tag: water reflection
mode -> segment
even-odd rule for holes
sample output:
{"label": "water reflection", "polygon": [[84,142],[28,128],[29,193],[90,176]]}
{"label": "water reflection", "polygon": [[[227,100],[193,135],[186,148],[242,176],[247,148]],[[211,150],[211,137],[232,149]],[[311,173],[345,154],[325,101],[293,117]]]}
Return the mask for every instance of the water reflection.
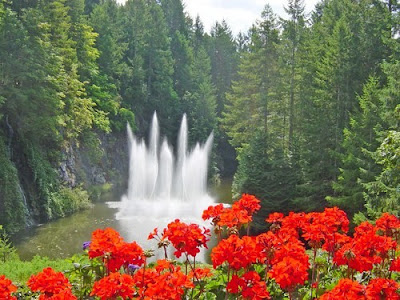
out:
{"label": "water reflection", "polygon": [[[117,206],[118,201],[114,203],[117,205],[108,205],[105,203],[96,203],[92,208],[58,220],[29,229],[21,231],[16,235],[11,238],[22,260],[29,260],[35,255],[47,256],[51,258],[65,258],[77,253],[82,253],[82,243],[91,239],[91,234],[95,229],[99,228],[103,229],[107,227],[111,227],[117,230],[124,238],[128,242],[135,240],[145,249],[151,249],[156,247],[156,241],[147,241],[147,236],[153,228],[157,227],[161,230],[174,219],[168,218],[153,218],[149,217],[123,218],[116,220],[115,216],[118,211]],[[230,182],[225,182],[219,187],[210,192],[221,202],[230,202]],[[199,223],[198,220],[181,218],[183,222],[191,223]]]}
{"label": "water reflection", "polygon": [[54,221],[46,224],[21,231],[16,235],[11,238],[14,244],[21,259],[31,259],[34,255],[38,254],[42,256],[47,256],[51,258],[62,258],[67,257],[82,251],[82,243],[90,239],[92,231],[98,228],[112,227],[118,230],[118,224],[114,217],[116,210],[109,207],[104,203],[97,203],[91,209],[76,213],[71,216]]}

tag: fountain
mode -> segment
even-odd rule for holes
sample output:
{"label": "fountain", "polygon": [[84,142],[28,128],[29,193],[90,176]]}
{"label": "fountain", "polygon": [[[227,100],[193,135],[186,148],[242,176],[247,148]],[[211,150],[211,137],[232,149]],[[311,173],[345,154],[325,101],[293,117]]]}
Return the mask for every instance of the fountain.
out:
{"label": "fountain", "polygon": [[209,156],[212,146],[213,136],[212,132],[204,144],[197,143],[193,149],[188,150],[188,129],[186,115],[183,116],[178,138],[178,145],[175,159],[174,152],[165,137],[160,145],[160,135],[157,117],[154,112],[148,145],[142,140],[137,139],[128,124],[128,136],[130,153],[128,191],[122,197],[121,201],[110,205],[119,209],[116,215],[121,233],[128,239],[135,240],[145,247],[151,245],[144,239],[156,227],[162,229],[169,223],[178,218],[183,222],[205,225],[201,219],[202,211],[215,202],[207,192],[207,176]]}

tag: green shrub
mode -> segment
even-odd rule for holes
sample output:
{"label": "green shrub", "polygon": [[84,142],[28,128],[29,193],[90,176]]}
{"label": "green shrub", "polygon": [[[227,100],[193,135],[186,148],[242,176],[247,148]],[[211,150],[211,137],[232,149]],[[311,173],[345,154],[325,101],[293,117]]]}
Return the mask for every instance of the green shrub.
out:
{"label": "green shrub", "polygon": [[19,182],[18,173],[13,163],[8,156],[6,147],[2,139],[0,137],[0,224],[3,224],[8,233],[17,231],[25,226],[25,217],[23,199],[19,187]]}
{"label": "green shrub", "polygon": [[8,260],[4,263],[0,263],[0,274],[4,275],[15,283],[20,285],[24,285],[31,275],[37,273],[41,271],[47,267],[51,267],[57,271],[63,271],[67,270],[71,268],[71,264],[70,260],[65,260],[61,259],[57,260],[52,260],[46,257],[35,256],[31,261],[23,261],[18,258]]}
{"label": "green shrub", "polygon": [[56,214],[62,217],[73,213],[80,210],[89,208],[91,205],[89,198],[88,192],[80,187],[71,188],[65,187],[61,187],[58,191],[51,193],[51,199],[52,207]]}

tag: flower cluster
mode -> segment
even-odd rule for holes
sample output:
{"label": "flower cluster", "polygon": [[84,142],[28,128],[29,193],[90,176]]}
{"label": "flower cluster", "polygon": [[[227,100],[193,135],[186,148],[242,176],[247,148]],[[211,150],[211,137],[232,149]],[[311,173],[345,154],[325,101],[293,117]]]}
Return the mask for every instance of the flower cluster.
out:
{"label": "flower cluster", "polygon": [[135,286],[135,282],[132,277],[126,274],[114,273],[110,273],[109,275],[94,283],[93,290],[92,288],[91,296],[95,296],[100,297],[101,300],[113,299],[117,299],[119,296],[123,299],[128,299],[132,298],[136,291],[134,287]]}
{"label": "flower cluster", "polygon": [[205,228],[201,229],[199,225],[195,224],[186,224],[177,219],[175,221],[168,224],[166,229],[164,229],[162,240],[167,239],[172,243],[176,250],[174,253],[176,257],[180,257],[183,253],[187,256],[189,255],[194,257],[200,252],[200,248],[203,247],[207,248],[207,242],[210,235],[210,231]]}
{"label": "flower cluster", "polygon": [[141,269],[133,275],[133,279],[138,290],[136,299],[166,299],[177,300],[181,299],[186,289],[193,288],[194,285],[189,276],[185,275],[181,270],[179,266],[176,266],[172,263],[166,260],[158,260],[155,268],[150,270],[146,269]]}
{"label": "flower cluster", "polygon": [[108,270],[114,272],[118,270],[123,266],[127,269],[129,264],[142,265],[144,262],[143,250],[136,242],[126,243],[116,230],[109,228],[103,229],[98,229],[93,232],[91,241],[89,245],[89,251],[88,253],[90,258],[94,258],[98,257],[102,258]]}
{"label": "flower cluster", "polygon": [[219,226],[225,226],[229,228],[234,228],[239,229],[243,225],[250,223],[252,220],[252,215],[261,208],[260,201],[254,196],[246,194],[243,194],[241,198],[232,205],[232,207],[225,207],[221,204],[215,206],[211,206],[203,212],[202,218],[205,220],[212,219],[212,224]]}
{"label": "flower cluster", "polygon": [[17,287],[14,285],[13,285],[11,280],[7,279],[4,275],[0,275],[0,299],[9,300],[11,300],[18,299],[14,296],[11,294],[17,291]]}
{"label": "flower cluster", "polygon": [[[159,248],[164,248],[166,258],[148,266],[145,257],[152,256],[149,251],[144,252],[138,244],[125,242],[118,232],[110,228],[94,230],[91,242],[85,242],[83,246],[93,265],[92,273],[84,279],[91,279],[90,285],[84,289],[84,297],[96,297],[101,300],[107,299],[176,300],[189,298],[206,299],[220,297],[233,297],[237,299],[253,300],[289,297],[289,299],[301,298],[327,300],[333,299],[376,300],[380,299],[399,300],[400,256],[400,220],[395,216],[385,213],[373,224],[364,222],[355,227],[353,235],[348,235],[349,222],[345,212],[335,207],[326,209],[321,212],[284,214],[276,212],[266,218],[270,230],[255,236],[243,235],[242,224],[249,228],[252,217],[260,208],[260,201],[253,196],[245,194],[229,208],[221,204],[208,207],[203,213],[203,219],[212,221],[218,235],[218,244],[211,250],[211,258],[214,270],[196,266],[196,257],[202,248],[206,248],[211,231],[196,224],[187,224],[177,220],[170,222],[160,235],[157,228],[147,238],[157,240]],[[67,300],[78,299],[73,294],[68,279],[61,273],[47,267],[40,274],[32,275],[27,284],[31,290],[40,294],[39,299]],[[10,280],[0,275],[0,299],[17,299],[13,294],[17,289]],[[175,249],[174,255],[178,258],[184,255],[184,269],[176,261],[167,259],[167,247],[170,243]],[[81,283],[74,281],[74,291],[78,293]],[[332,289],[332,282],[338,283]]]}
{"label": "flower cluster", "polygon": [[350,279],[344,279],[340,280],[338,284],[330,291],[321,296],[319,300],[349,299],[350,300],[377,300],[381,299],[390,300],[396,300],[400,299],[400,295],[396,292],[400,287],[400,286],[396,281],[387,279],[380,278],[376,278],[371,280],[367,286],[365,286],[357,282]]}
{"label": "flower cluster", "polygon": [[249,271],[242,276],[233,275],[230,281],[227,286],[227,290],[229,293],[241,295],[244,299],[250,299],[254,300],[265,299],[270,299],[270,296],[267,290],[266,283],[262,280],[257,272],[253,271]]}
{"label": "flower cluster", "polygon": [[71,300],[77,299],[72,293],[71,289],[71,285],[68,280],[63,273],[54,271],[52,268],[48,267],[48,268],[43,269],[43,271],[35,275],[31,276],[27,283],[31,290],[35,292],[40,292],[39,300],[54,300],[58,299]]}
{"label": "flower cluster", "polygon": [[215,268],[221,265],[225,262],[234,270],[239,270],[243,268],[247,268],[249,266],[253,263],[256,263],[259,256],[256,247],[256,242],[255,238],[245,236],[241,238],[236,235],[230,235],[229,238],[222,240],[217,246],[212,249],[211,258],[213,263],[213,267]]}

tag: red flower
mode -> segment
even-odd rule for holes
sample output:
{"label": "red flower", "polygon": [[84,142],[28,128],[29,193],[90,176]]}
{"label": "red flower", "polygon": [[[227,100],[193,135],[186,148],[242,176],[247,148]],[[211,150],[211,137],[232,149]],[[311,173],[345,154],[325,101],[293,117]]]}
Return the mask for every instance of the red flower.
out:
{"label": "red flower", "polygon": [[[313,248],[320,248],[324,242],[327,243],[332,243],[330,242],[335,234],[340,232],[345,233],[348,231],[349,221],[345,212],[335,207],[331,208],[327,208],[321,213],[310,213],[306,215],[307,219],[304,223],[302,228],[304,231],[303,237],[308,241],[309,245]],[[325,246],[325,248],[329,248],[329,246]]]}
{"label": "red flower", "polygon": [[288,216],[285,217],[282,221],[281,227],[279,230],[280,232],[284,231],[285,233],[297,238],[299,237],[299,231],[303,229],[307,221],[306,218],[306,214],[304,213],[298,213],[290,212]]}
{"label": "red flower", "polygon": [[190,279],[190,277],[183,274],[180,268],[165,260],[159,260],[154,269],[147,270],[141,269],[132,276],[138,289],[138,293],[139,299],[160,299],[180,300],[185,293],[185,289],[194,287],[194,285]]}
{"label": "red flower", "polygon": [[246,267],[253,263],[257,262],[259,255],[255,238],[245,236],[241,239],[236,235],[231,235],[226,239],[222,240],[217,246],[212,249],[211,258],[213,263],[214,269],[225,262],[227,262],[232,269],[238,270]]}
{"label": "red flower", "polygon": [[325,208],[324,213],[323,211],[324,217],[324,222],[325,220],[327,226],[332,230],[337,231],[341,230],[340,231],[344,233],[347,233],[349,229],[349,223],[350,223],[345,212],[337,207],[332,207],[334,208]]}
{"label": "red flower", "polygon": [[391,237],[400,231],[400,220],[395,216],[384,212],[380,218],[376,220],[376,229],[383,232],[384,235]]}
{"label": "red flower", "polygon": [[57,294],[51,296],[41,295],[39,298],[39,300],[72,300],[77,299],[72,293],[72,291],[68,289],[66,289]]}
{"label": "red flower", "polygon": [[261,299],[270,299],[270,296],[267,290],[266,283],[260,279],[260,278],[259,274],[253,271],[252,271],[245,273],[242,278],[244,282],[244,284],[242,287],[242,295],[244,299],[258,300]]}
{"label": "red flower", "polygon": [[282,222],[284,218],[284,214],[283,213],[273,212],[275,213],[271,213],[265,221],[269,223],[280,223]]}
{"label": "red flower", "polygon": [[97,229],[92,234],[92,239],[89,248],[89,258],[101,257],[109,271],[114,272],[120,269],[122,265],[128,266],[128,264],[134,264],[139,266],[144,263],[144,257],[142,248],[135,242],[130,243],[126,243],[116,230],[107,227],[105,230]]}
{"label": "red flower", "polygon": [[293,290],[298,284],[303,285],[308,278],[308,273],[309,263],[304,263],[304,261],[297,260],[295,256],[286,256],[288,257],[283,257],[280,261],[274,264],[270,272],[267,273],[272,278],[279,284],[281,288],[289,291]]}
{"label": "red flower", "polygon": [[16,297],[11,295],[13,293],[16,291],[17,291],[17,287],[14,285],[13,285],[11,280],[7,279],[4,275],[0,275],[0,299],[9,300],[13,299],[12,300],[17,299]]}
{"label": "red flower", "polygon": [[380,278],[376,278],[371,280],[366,288],[366,295],[368,300],[377,300],[381,299],[390,300],[396,300],[400,299],[400,297],[398,293],[397,295],[397,291],[400,287],[400,286],[396,281],[387,279]]}
{"label": "red flower", "polygon": [[196,268],[195,270],[190,272],[189,274],[189,278],[195,278],[196,280],[200,280],[204,278],[211,277],[212,277],[213,274],[209,268]]}
{"label": "red flower", "polygon": [[236,207],[235,208],[231,207],[233,208],[224,208],[224,209],[221,214],[220,219],[217,224],[217,225],[222,226],[226,226],[229,228],[234,228],[232,227],[240,228],[241,225],[250,223],[252,220],[252,216],[248,214],[247,210],[243,210]]}
{"label": "red flower", "polygon": [[101,300],[111,299],[115,299],[120,296],[123,299],[127,299],[132,298],[136,291],[134,287],[135,283],[134,279],[130,276],[126,274],[115,273],[111,273],[111,274],[94,283],[93,290],[92,288],[91,296],[95,296],[100,297]]}
{"label": "red flower", "polygon": [[203,220],[212,219],[212,223],[215,225],[217,224],[224,209],[224,208],[223,204],[219,204],[215,206],[210,206],[205,210],[203,212],[202,216]]}
{"label": "red flower", "polygon": [[233,275],[227,286],[227,290],[229,293],[236,294],[240,293],[244,300],[245,299],[257,300],[262,299],[270,299],[270,296],[267,290],[266,283],[260,280],[259,274],[253,271],[251,271],[246,273],[241,277],[236,276],[238,275]]}
{"label": "red flower", "polygon": [[158,228],[156,228],[158,227],[154,228],[154,230],[149,234],[148,239],[149,240],[150,240],[158,236]]}
{"label": "red flower", "polygon": [[200,251],[200,247],[207,247],[208,236],[210,236],[210,231],[205,228],[201,229],[198,224],[186,224],[177,219],[169,224],[168,223],[167,229],[164,229],[164,233],[162,239],[166,238],[172,243],[176,250],[174,253],[178,259],[182,253],[195,257]]}
{"label": "red flower", "polygon": [[92,235],[91,243],[89,249],[89,257],[92,258],[104,256],[116,252],[118,247],[123,241],[122,237],[120,236],[118,232],[111,228],[107,228],[103,230],[99,229],[95,230]]}
{"label": "red flower", "polygon": [[392,261],[390,266],[389,271],[391,271],[400,272],[400,258],[396,258],[396,259]]}
{"label": "red flower", "polygon": [[[396,244],[391,237],[379,236],[364,223],[361,228],[356,228],[356,232],[355,237],[338,250],[335,254],[333,260],[338,265],[347,265],[351,268],[360,272],[372,270],[374,265],[382,262],[388,255],[389,250],[396,248]],[[362,235],[361,232],[365,232]]]}
{"label": "red flower", "polygon": [[275,234],[270,231],[269,231],[256,236],[257,253],[258,252],[259,253],[260,261],[260,262],[265,263],[266,260],[270,263],[278,246],[281,245],[282,241]]}
{"label": "red flower", "polygon": [[27,283],[31,290],[40,292],[41,294],[39,300],[50,299],[60,299],[60,297],[65,297],[64,300],[69,300],[78,299],[70,292],[71,285],[68,280],[63,274],[64,273],[54,271],[52,268],[48,267],[41,272],[36,275],[32,275],[29,279]]}
{"label": "red flower", "polygon": [[243,194],[241,198],[233,204],[231,208],[224,208],[223,203],[215,206],[209,206],[203,213],[202,217],[204,220],[211,219],[214,225],[225,226],[229,228],[237,227],[238,228],[242,225],[248,223],[252,221],[252,214],[261,208],[260,201],[254,195]]}
{"label": "red flower", "polygon": [[235,275],[234,274],[229,282],[228,281],[227,287],[227,291],[230,293],[235,294],[239,293],[240,289],[240,287],[242,284],[242,282],[239,276]]}
{"label": "red flower", "polygon": [[144,258],[143,249],[134,241],[130,243],[125,243],[120,244],[115,255],[117,257],[121,260],[126,267],[130,264],[132,264],[140,266],[144,263]]}
{"label": "red flower", "polygon": [[254,195],[244,194],[243,194],[241,198],[237,201],[233,203],[232,208],[234,210],[243,210],[247,211],[247,214],[251,216],[252,215],[261,208],[260,204],[260,200],[257,199]]}
{"label": "red flower", "polygon": [[325,251],[329,252],[334,255],[336,251],[340,249],[343,245],[350,242],[351,240],[352,239],[348,236],[344,234],[338,233],[334,233],[331,237],[330,239],[325,240],[325,242],[322,247]]}
{"label": "red flower", "polygon": [[355,300],[363,300],[367,299],[365,296],[365,288],[359,283],[355,281],[348,279],[341,279],[337,285],[330,291],[322,295],[319,299],[322,300],[336,300],[340,299]]}
{"label": "red flower", "polygon": [[355,228],[354,238],[355,236],[356,238],[364,235],[369,234],[375,233],[375,229],[373,225],[366,221],[363,222]]}

